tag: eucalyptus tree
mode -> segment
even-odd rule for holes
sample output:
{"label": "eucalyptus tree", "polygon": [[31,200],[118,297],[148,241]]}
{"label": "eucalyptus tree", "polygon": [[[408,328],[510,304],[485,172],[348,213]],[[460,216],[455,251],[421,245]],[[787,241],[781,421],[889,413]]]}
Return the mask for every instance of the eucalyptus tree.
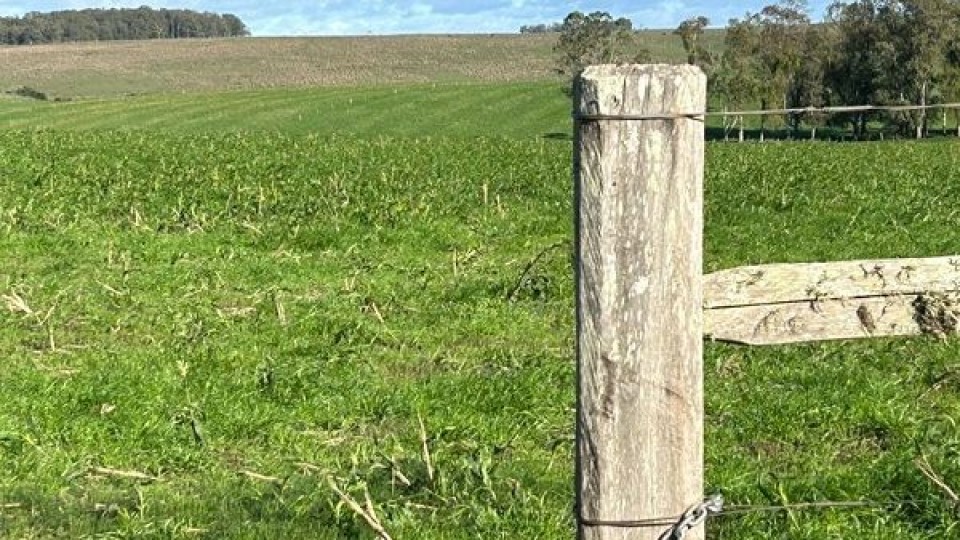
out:
{"label": "eucalyptus tree", "polygon": [[[895,36],[898,29],[889,9],[887,0],[860,0],[852,3],[835,3],[828,10],[826,23],[835,29],[838,35],[837,46],[838,53],[831,63],[826,74],[827,85],[842,104],[853,105],[880,103],[888,102],[899,97],[890,91],[897,86],[894,82],[897,77],[898,51]],[[859,113],[851,119],[855,138],[865,138],[867,131],[867,115]]]}
{"label": "eucalyptus tree", "polygon": [[[743,109],[754,106],[759,98],[763,84],[762,68],[758,52],[760,47],[759,29],[753,16],[742,19],[733,19],[729,21],[724,38],[724,50],[711,73],[710,84],[713,93],[721,99],[724,108]],[[734,119],[738,127],[740,141],[744,138],[742,116]],[[731,128],[731,124],[724,124],[725,132]]]}
{"label": "eucalyptus tree", "polygon": [[639,47],[631,20],[624,18],[615,18],[606,12],[594,12],[587,14],[577,11],[567,15],[559,28],[560,36],[553,50],[559,54],[558,72],[573,77],[589,65],[596,64],[626,62],[643,62],[649,60],[649,52]]}
{"label": "eucalyptus tree", "polygon": [[[954,50],[960,14],[957,3],[947,0],[908,0],[894,3],[890,10],[897,16],[900,30],[897,34],[900,57],[898,63],[899,89],[906,99],[921,106],[927,105],[932,95],[942,96],[945,85],[952,83],[950,71],[949,53]],[[925,109],[921,109],[915,126],[917,138],[924,136],[928,129],[928,116]]]}
{"label": "eucalyptus tree", "polygon": [[[791,108],[819,108],[833,104],[830,88],[826,84],[827,70],[836,57],[838,36],[834,28],[826,25],[811,25],[807,26],[803,34],[802,45],[802,60],[793,76],[788,92],[787,105]],[[818,128],[826,123],[829,116],[815,111],[801,115],[791,115],[791,126],[796,133],[802,120],[811,127],[811,140],[816,138]]]}
{"label": "eucalyptus tree", "polygon": [[704,16],[697,16],[685,20],[672,32],[680,37],[683,47],[687,56],[687,64],[696,65],[707,71],[712,63],[712,56],[708,50],[702,45],[702,39],[705,29],[710,23],[709,19]]}
{"label": "eucalyptus tree", "polygon": [[811,25],[811,20],[807,12],[806,2],[802,0],[784,0],[780,2],[763,7],[759,13],[753,16],[759,29],[759,42],[757,51],[765,80],[760,94],[761,108],[766,109],[772,105],[787,108],[791,90],[804,63],[807,51],[807,35]]}
{"label": "eucalyptus tree", "polygon": [[[912,104],[923,106],[934,100],[957,94],[958,78],[956,72],[959,63],[953,60],[955,53],[960,51],[957,34],[960,29],[960,5],[954,0],[860,0],[856,2],[837,2],[830,8],[828,22],[837,26],[841,37],[838,57],[830,77],[830,86],[849,103]],[[915,113],[895,113],[887,116],[887,121],[903,131],[913,128],[918,138],[927,132],[928,116],[924,108]],[[865,131],[865,117],[860,117],[857,132],[861,137]]]}
{"label": "eucalyptus tree", "polygon": [[[940,94],[943,101],[956,102],[960,102],[960,35],[957,35],[950,43],[947,48],[946,55],[946,68]],[[953,114],[956,125],[956,134],[960,138],[960,109],[953,109]],[[946,122],[947,112],[944,108],[943,113],[944,132],[946,129]]]}
{"label": "eucalyptus tree", "polygon": [[[732,19],[727,27],[724,52],[714,67],[711,81],[714,92],[720,95],[726,105],[737,107],[758,106],[763,110],[794,105],[796,100],[806,96],[819,95],[819,90],[811,85],[821,80],[822,62],[816,61],[808,66],[810,55],[822,52],[813,48],[810,35],[813,26],[807,11],[806,3],[800,0],[784,0],[778,3],[766,6],[759,13],[746,15],[743,19]],[[761,116],[761,138],[762,140],[767,117]],[[792,117],[791,127],[796,128],[800,120]],[[742,137],[742,117],[739,121]]]}

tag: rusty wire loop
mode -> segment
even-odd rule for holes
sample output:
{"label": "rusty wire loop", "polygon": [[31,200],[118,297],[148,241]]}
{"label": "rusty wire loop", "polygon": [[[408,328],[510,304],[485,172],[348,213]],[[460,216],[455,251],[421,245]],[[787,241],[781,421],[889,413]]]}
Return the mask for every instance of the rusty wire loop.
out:
{"label": "rusty wire loop", "polygon": [[665,537],[669,540],[683,540],[687,532],[704,523],[709,515],[714,514],[718,514],[722,512],[724,502],[722,494],[714,494],[707,498],[703,502],[688,509],[677,523],[668,531],[669,535]]}

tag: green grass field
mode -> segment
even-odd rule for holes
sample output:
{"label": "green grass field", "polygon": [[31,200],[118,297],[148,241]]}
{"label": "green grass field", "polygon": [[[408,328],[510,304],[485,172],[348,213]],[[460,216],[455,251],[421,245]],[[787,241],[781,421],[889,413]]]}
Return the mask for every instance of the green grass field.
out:
{"label": "green grass field", "polygon": [[76,129],[110,129],[178,132],[277,131],[289,134],[348,134],[370,136],[439,136],[472,137],[480,135],[519,138],[551,136],[570,137],[571,104],[558,82],[522,82],[497,84],[436,84],[405,86],[262,90],[182,94],[165,94],[71,102],[52,102],[24,99],[0,100],[0,128],[17,129],[33,128]]}
{"label": "green grass field", "polygon": [[[323,88],[289,88],[183,93],[153,93],[143,95],[56,102],[21,98],[0,98],[0,129],[126,130],[186,133],[214,133],[248,131],[271,131],[289,134],[419,137],[429,136],[462,137],[486,136],[491,137],[569,139],[571,134],[571,104],[561,82],[555,80],[499,83],[442,83]],[[809,126],[804,124],[797,134],[788,133],[783,117],[767,118],[765,133],[767,138],[809,138]],[[713,116],[708,119],[708,138],[737,140],[737,129],[724,130],[721,117]],[[951,113],[943,125],[937,113],[931,123],[931,134],[954,133],[958,118]],[[850,138],[849,127],[819,127],[818,139]],[[761,125],[758,117],[746,117],[746,139],[758,140]],[[877,123],[869,136],[879,139],[882,126]],[[715,103],[711,110],[721,110]]]}
{"label": "green grass field", "polygon": [[[54,103],[8,100],[0,106],[0,317],[0,538],[375,538],[375,534],[333,488],[371,507],[393,538],[572,538],[574,383],[570,105],[555,82],[541,82],[233,91]],[[723,492],[729,504],[773,505],[828,500],[912,501],[864,508],[757,513],[710,520],[710,539],[831,538],[925,539],[958,537],[956,506],[919,471],[921,458],[949,485],[960,490],[960,341],[922,337],[758,348],[706,344],[706,490]],[[960,196],[960,142],[947,139],[932,142],[712,144],[707,145],[705,272],[751,263],[943,255],[957,253],[957,202]]]}
{"label": "green grass field", "polygon": [[[6,537],[363,537],[371,534],[326,485],[327,475],[361,500],[366,488],[385,526],[398,537],[570,537],[573,308],[568,246],[549,251],[508,300],[528,262],[550,245],[570,246],[571,222],[569,143],[531,139],[366,139],[257,133],[184,135],[147,132],[9,131],[0,136],[5,181],[0,189],[0,286],[4,302],[0,346],[5,351],[0,414],[0,529]],[[923,454],[948,481],[957,480],[957,343],[922,338],[754,349],[710,344],[707,351],[707,482],[735,504],[827,500],[917,500],[917,504],[880,510],[759,515],[716,520],[710,528],[720,538],[819,537],[926,538],[950,535],[955,523],[948,501],[920,475],[912,461]],[[956,143],[830,145],[824,144],[716,145],[708,149],[707,271],[745,263],[945,254],[955,250]],[[114,476],[93,467],[145,473],[151,480]],[[422,451],[418,415],[424,421],[433,476]]]}

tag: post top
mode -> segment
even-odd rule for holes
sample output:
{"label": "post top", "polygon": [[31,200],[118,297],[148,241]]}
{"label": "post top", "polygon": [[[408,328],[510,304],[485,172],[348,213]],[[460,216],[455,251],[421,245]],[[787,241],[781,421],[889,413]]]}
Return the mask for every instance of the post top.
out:
{"label": "post top", "polygon": [[606,64],[587,67],[574,82],[574,117],[581,120],[592,119],[646,120],[688,118],[701,121],[705,110],[707,77],[699,67],[691,65],[649,64]]}
{"label": "post top", "polygon": [[644,75],[664,77],[672,76],[677,77],[700,76],[705,77],[703,71],[697,66],[686,64],[600,64],[588,66],[579,76],[585,79],[596,79],[612,77],[626,77]]}

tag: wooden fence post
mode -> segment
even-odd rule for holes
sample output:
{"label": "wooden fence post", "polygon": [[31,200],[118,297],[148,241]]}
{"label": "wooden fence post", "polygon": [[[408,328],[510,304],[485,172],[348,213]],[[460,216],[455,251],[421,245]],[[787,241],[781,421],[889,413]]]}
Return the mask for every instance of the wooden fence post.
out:
{"label": "wooden fence post", "polygon": [[[702,118],[640,119],[636,116],[657,116],[705,111],[706,78],[697,67],[657,65],[588,67],[575,82],[576,140],[574,162],[576,209],[577,354],[576,505],[579,539],[653,540],[659,538],[669,526],[626,527],[602,522],[642,520],[677,515],[703,500],[702,263],[704,122]],[[689,531],[686,540],[703,538],[703,526]]]}

